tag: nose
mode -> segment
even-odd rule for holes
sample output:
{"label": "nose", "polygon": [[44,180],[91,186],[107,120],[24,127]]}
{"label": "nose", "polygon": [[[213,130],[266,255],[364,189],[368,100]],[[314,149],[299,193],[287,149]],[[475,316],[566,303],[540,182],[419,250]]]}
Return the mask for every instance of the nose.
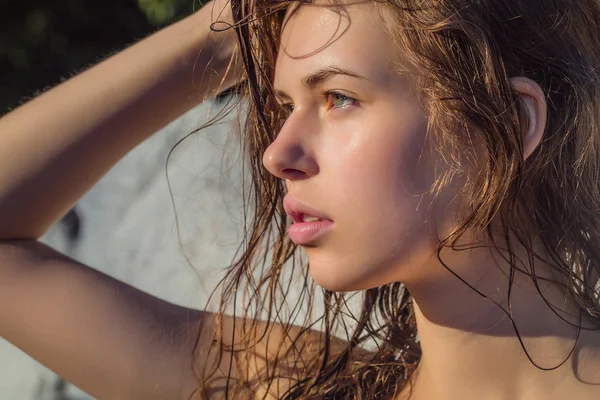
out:
{"label": "nose", "polygon": [[312,127],[309,121],[292,116],[285,123],[275,140],[269,146],[263,155],[263,164],[268,171],[275,176],[281,179],[298,180],[306,179],[317,174],[319,169],[312,150],[310,134]]}

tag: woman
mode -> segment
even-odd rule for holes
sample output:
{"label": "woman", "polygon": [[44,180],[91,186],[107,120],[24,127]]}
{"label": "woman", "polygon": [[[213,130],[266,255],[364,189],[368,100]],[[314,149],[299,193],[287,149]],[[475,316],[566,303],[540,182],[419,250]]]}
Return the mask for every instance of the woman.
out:
{"label": "woman", "polygon": [[[313,3],[233,1],[233,26],[240,39],[238,60],[232,28],[219,33],[208,30],[213,4],[28,103],[0,120],[2,168],[0,334],[80,387],[100,398],[149,398],[514,399],[597,399],[600,395],[600,351],[598,288],[600,205],[599,113],[600,77],[596,69],[598,62],[600,6],[595,0],[561,1],[392,0],[385,2],[317,1]],[[246,82],[242,92],[249,113],[241,136],[255,180],[250,199],[255,208],[244,254],[228,273],[220,313],[178,308],[113,280],[44,247],[35,240],[126,152],[175,117],[241,78]],[[326,310],[319,330],[308,317],[302,324],[280,310],[295,270],[304,280],[300,297],[312,305],[313,287],[307,283],[309,276],[324,289]],[[361,313],[343,339],[332,335],[348,321],[344,292],[365,290]],[[247,312],[236,318],[224,314],[229,303],[243,302]],[[309,268],[294,269],[298,245],[308,257]],[[193,62],[199,80],[189,85]]]}

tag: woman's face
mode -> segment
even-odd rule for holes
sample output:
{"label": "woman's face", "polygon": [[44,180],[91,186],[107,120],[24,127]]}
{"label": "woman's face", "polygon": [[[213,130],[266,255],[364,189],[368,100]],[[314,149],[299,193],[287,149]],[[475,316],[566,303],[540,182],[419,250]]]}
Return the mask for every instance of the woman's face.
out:
{"label": "woman's face", "polygon": [[432,213],[428,190],[434,180],[434,162],[426,138],[427,121],[409,79],[394,71],[394,49],[377,9],[369,2],[338,8],[322,5],[303,5],[290,15],[283,30],[274,83],[280,103],[289,105],[293,110],[277,137],[264,154],[263,164],[274,175],[286,181],[288,192],[285,202],[294,209],[299,201],[334,222],[320,226],[327,228],[314,238],[298,232],[302,230],[319,229],[318,223],[308,224],[291,237],[307,251],[312,276],[321,287],[336,291],[348,291],[369,288],[395,281],[405,281],[415,278],[437,247],[433,225],[446,226],[448,212]]}

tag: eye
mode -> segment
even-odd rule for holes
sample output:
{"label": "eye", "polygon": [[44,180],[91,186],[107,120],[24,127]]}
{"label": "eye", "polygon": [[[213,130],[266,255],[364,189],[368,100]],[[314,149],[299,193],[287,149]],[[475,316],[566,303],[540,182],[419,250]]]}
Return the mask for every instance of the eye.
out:
{"label": "eye", "polygon": [[355,105],[357,102],[357,100],[342,93],[335,91],[329,91],[324,93],[327,103],[329,108],[336,109],[344,108],[348,106]]}
{"label": "eye", "polygon": [[282,114],[287,118],[291,115],[294,110],[295,106],[291,103],[286,103],[288,104],[279,104],[280,109]]}
{"label": "eye", "polygon": [[275,128],[277,131],[282,130],[283,126],[294,110],[295,106],[291,103],[286,104],[277,104],[278,110],[276,114]]}
{"label": "eye", "polygon": [[295,105],[290,103],[291,104],[286,104],[282,105],[282,107],[284,111],[288,116],[294,111],[295,107]]}

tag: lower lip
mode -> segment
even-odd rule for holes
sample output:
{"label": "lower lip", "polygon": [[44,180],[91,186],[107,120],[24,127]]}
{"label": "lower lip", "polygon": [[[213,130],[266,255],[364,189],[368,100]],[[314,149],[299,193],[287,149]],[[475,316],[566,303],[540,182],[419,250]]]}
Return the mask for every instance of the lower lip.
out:
{"label": "lower lip", "polygon": [[288,227],[288,234],[293,242],[298,245],[304,245],[312,243],[326,234],[333,225],[333,221],[318,221],[314,222],[306,222],[294,223]]}

